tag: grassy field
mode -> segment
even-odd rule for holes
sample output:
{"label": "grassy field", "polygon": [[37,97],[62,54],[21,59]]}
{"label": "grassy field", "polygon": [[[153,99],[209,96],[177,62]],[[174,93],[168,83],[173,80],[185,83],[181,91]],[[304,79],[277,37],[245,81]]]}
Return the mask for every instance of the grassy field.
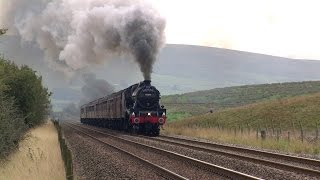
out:
{"label": "grassy field", "polygon": [[[319,137],[320,115],[320,93],[307,95],[261,102],[234,108],[230,108],[211,113],[207,113],[203,115],[186,118],[185,120],[172,122],[167,125],[165,133],[170,134],[178,134],[212,139],[225,142],[236,143],[281,150],[293,152],[319,153],[320,149]],[[261,130],[266,131],[269,138],[264,141],[257,139],[257,130],[259,134]]]}
{"label": "grassy field", "polygon": [[51,121],[35,129],[32,129],[27,135],[26,139],[21,142],[19,146],[20,146],[18,151],[10,156],[7,161],[0,163],[0,180],[20,180],[24,179],[26,180],[30,179],[35,180],[49,180],[53,179],[58,180],[64,180],[66,179],[64,166],[62,158],[56,130]]}
{"label": "grassy field", "polygon": [[169,121],[176,120],[177,114],[186,113],[190,115],[189,117],[193,115],[198,115],[207,113],[211,110],[216,111],[227,108],[241,106],[259,102],[264,101],[274,100],[308,94],[320,92],[320,81],[310,81],[306,82],[301,82],[283,83],[269,84],[253,85],[219,88],[211,90],[204,91],[200,91],[178,95],[163,96],[160,103],[164,104],[168,111]]}

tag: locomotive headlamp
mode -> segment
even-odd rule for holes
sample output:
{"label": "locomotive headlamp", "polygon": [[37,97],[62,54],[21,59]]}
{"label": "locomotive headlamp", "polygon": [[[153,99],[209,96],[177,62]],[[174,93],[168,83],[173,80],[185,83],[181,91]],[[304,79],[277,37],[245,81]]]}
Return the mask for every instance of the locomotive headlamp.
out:
{"label": "locomotive headlamp", "polygon": [[135,113],[133,111],[132,116],[135,117]]}
{"label": "locomotive headlamp", "polygon": [[164,119],[163,118],[159,118],[159,124],[163,124],[164,123]]}
{"label": "locomotive headlamp", "polygon": [[164,111],[162,115],[164,118],[166,115]]}
{"label": "locomotive headlamp", "polygon": [[151,116],[151,113],[149,111],[148,116]]}
{"label": "locomotive headlamp", "polygon": [[135,118],[134,121],[134,123],[138,124],[140,121],[140,119],[139,118]]}

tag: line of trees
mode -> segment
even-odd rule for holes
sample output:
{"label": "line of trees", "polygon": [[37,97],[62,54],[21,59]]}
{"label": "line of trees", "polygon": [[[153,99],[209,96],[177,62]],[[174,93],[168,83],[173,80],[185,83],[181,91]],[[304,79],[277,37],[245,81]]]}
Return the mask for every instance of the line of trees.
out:
{"label": "line of trees", "polygon": [[[0,57],[0,159],[4,158],[17,148],[19,142],[23,137],[26,131],[30,128],[37,126],[44,122],[49,111],[51,93],[42,84],[42,77],[36,74],[36,71],[25,65],[20,67],[10,61]],[[0,29],[0,36],[6,31]]]}

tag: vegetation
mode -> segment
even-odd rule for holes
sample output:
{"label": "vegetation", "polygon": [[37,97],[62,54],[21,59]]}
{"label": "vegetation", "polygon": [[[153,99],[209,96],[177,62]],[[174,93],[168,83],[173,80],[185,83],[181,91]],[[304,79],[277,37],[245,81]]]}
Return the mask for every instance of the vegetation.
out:
{"label": "vegetation", "polygon": [[[12,62],[0,57],[0,160],[7,156],[13,150],[17,148],[19,140],[22,138],[28,128],[37,126],[43,123],[48,112],[50,102],[49,98],[52,93],[49,93],[47,88],[43,87],[42,82],[42,78],[36,74],[37,73],[27,66],[19,67]],[[6,30],[0,30],[2,35]]]}
{"label": "vegetation", "polygon": [[20,114],[17,112],[19,112],[17,108],[15,107],[14,102],[12,98],[7,98],[5,97],[3,92],[0,91],[0,145],[0,159],[1,159],[8,156],[10,152],[12,152],[18,145],[19,140],[22,138],[27,128],[27,126],[24,122],[24,120]]}
{"label": "vegetation", "polygon": [[72,155],[71,151],[68,146],[64,137],[63,136],[61,127],[58,121],[53,120],[53,123],[58,132],[58,138],[60,145],[61,152],[63,161],[64,161],[64,165],[65,167],[67,180],[73,180],[74,178],[73,172]]}
{"label": "vegetation", "polygon": [[[319,134],[320,118],[319,114],[320,100],[320,92],[316,94],[280,99],[252,104],[233,108],[226,109],[215,112],[189,118],[182,121],[171,122],[166,129],[167,133],[181,134],[186,135],[202,137],[216,140],[262,147],[297,152],[320,153],[319,138]],[[261,135],[261,131],[265,131],[267,136],[272,138],[265,141],[260,139],[254,140],[256,136]]]}
{"label": "vegetation", "polygon": [[11,180],[34,179],[47,179],[64,180],[66,179],[64,166],[59,145],[57,132],[54,126],[51,121],[47,121],[47,123],[32,129],[27,133],[27,138],[20,142],[19,150],[9,156],[7,161],[1,164],[0,165],[0,180]]}
{"label": "vegetation", "polygon": [[197,115],[206,113],[210,111],[210,110],[215,111],[220,110],[225,108],[236,107],[253,103],[284,98],[292,97],[305,94],[310,94],[320,92],[320,81],[309,81],[305,82],[301,82],[281,83],[270,84],[252,85],[232,87],[220,88],[204,91],[200,91],[178,95],[171,95],[162,97],[162,103],[167,107],[168,111],[169,119],[172,120],[172,115],[175,116],[180,113],[189,113],[191,117],[191,115]]}
{"label": "vegetation", "polygon": [[230,129],[214,128],[215,127],[207,128],[193,128],[182,126],[177,127],[169,125],[165,129],[162,133],[172,135],[181,135],[185,136],[202,138],[212,140],[218,142],[235,144],[239,145],[244,146],[244,145],[264,149],[268,149],[277,150],[285,152],[308,154],[312,154],[319,157],[320,153],[320,144],[318,140],[318,142],[306,141],[301,141],[297,132],[290,135],[291,136],[290,141],[287,136],[281,136],[280,138],[274,137],[268,137],[265,139],[260,138],[255,131],[247,131],[249,130],[241,131],[235,131]]}

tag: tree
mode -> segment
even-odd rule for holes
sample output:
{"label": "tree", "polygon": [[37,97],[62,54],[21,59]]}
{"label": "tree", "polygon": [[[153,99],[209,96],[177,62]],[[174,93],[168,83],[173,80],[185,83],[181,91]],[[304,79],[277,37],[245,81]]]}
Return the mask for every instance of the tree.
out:
{"label": "tree", "polygon": [[16,71],[12,77],[6,80],[5,84],[7,84],[9,88],[5,91],[9,96],[14,97],[17,105],[21,111],[25,118],[25,122],[30,128],[37,125],[44,121],[45,117],[48,113],[48,109],[50,102],[49,98],[52,93],[49,93],[47,88],[43,87],[42,82],[42,77],[36,75],[34,70],[25,65],[20,68],[20,71]]}
{"label": "tree", "polygon": [[14,98],[15,104],[25,119],[25,123],[30,127],[33,127],[42,123],[45,119],[49,109],[51,92],[49,92],[47,88],[43,87],[42,82],[42,77],[37,75],[31,68],[25,65],[20,68],[12,62],[3,60],[0,63],[0,81],[2,91],[9,97]]}

